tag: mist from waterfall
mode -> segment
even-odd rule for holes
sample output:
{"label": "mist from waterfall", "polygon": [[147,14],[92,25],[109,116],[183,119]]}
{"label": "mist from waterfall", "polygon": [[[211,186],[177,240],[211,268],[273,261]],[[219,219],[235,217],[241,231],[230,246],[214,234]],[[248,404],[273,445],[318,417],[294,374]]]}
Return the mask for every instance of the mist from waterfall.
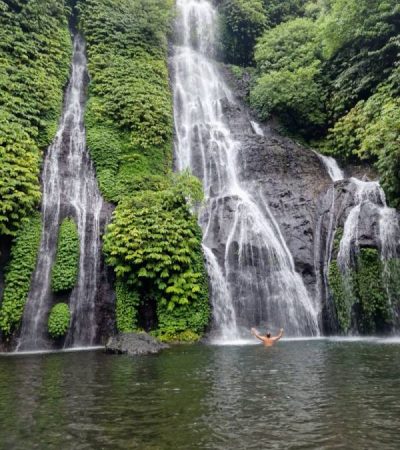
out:
{"label": "mist from waterfall", "polygon": [[176,165],[178,170],[189,169],[202,180],[205,194],[205,204],[200,214],[200,221],[203,231],[203,244],[211,285],[211,298],[214,312],[213,329],[216,337],[228,340],[241,335],[241,328],[258,325],[272,329],[283,327],[287,334],[294,336],[319,334],[318,310],[311,299],[300,276],[295,270],[293,259],[277,223],[259,189],[240,178],[237,167],[244,163],[241,142],[235,140],[224,115],[226,105],[235,105],[234,96],[224,81],[217,64],[213,60],[218,33],[217,26],[218,20],[216,10],[209,0],[177,0],[178,15],[176,28],[177,44],[174,49],[173,65],[174,83],[174,108],[176,133],[175,150]]}
{"label": "mist from waterfall", "polygon": [[80,253],[78,281],[69,298],[69,305],[71,313],[71,325],[64,343],[66,347],[94,345],[96,337],[95,303],[99,282],[99,273],[101,249],[100,236],[100,214],[103,206],[103,202],[96,182],[95,173],[86,148],[86,140],[84,124],[84,109],[87,83],[88,79],[85,51],[85,44],[79,33],[74,39],[72,70],[64,101],[64,109],[54,141],[47,150],[43,168],[42,229],[41,245],[28,299],[24,312],[21,332],[17,351],[43,349],[51,346],[47,331],[47,319],[54,300],[51,290],[51,272],[55,258],[59,225],[64,218],[71,217],[76,221],[80,242]]}

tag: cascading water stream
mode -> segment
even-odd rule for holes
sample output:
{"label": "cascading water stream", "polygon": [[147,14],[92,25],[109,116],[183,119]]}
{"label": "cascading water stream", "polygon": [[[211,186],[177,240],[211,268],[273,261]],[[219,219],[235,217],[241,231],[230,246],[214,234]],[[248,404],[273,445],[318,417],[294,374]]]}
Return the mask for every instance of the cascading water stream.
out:
{"label": "cascading water stream", "polygon": [[[266,202],[254,187],[239,178],[237,167],[243,163],[241,143],[234,139],[224,116],[224,104],[235,105],[234,97],[222,77],[216,64],[212,61],[217,33],[217,13],[208,0],[177,0],[178,17],[176,30],[178,42],[173,59],[174,87],[174,107],[176,134],[175,151],[177,170],[183,170],[188,168],[203,181],[206,201],[199,218],[203,229],[203,245],[210,276],[215,330],[221,339],[230,339],[234,336],[240,337],[239,326],[247,327],[258,324],[275,328],[284,327],[288,335],[318,335],[319,329],[317,309],[311,300],[300,276],[295,270],[292,256]],[[256,133],[262,134],[257,128]]]}
{"label": "cascading water stream", "polygon": [[95,303],[99,281],[99,271],[101,250],[100,233],[100,215],[103,203],[96,181],[95,173],[86,148],[84,121],[85,90],[88,78],[84,41],[79,34],[74,37],[74,46],[71,78],[66,91],[63,112],[56,137],[46,153],[43,171],[42,228],[42,238],[36,267],[27,303],[24,311],[23,322],[17,350],[36,350],[50,347],[47,332],[47,319],[53,300],[51,289],[51,272],[55,257],[59,224],[66,217],[72,217],[76,222],[80,240],[80,253],[78,281],[70,296],[69,304],[72,318],[69,332],[65,340],[65,347],[94,345],[96,336]]}
{"label": "cascading water stream", "polygon": [[[400,238],[400,230],[399,217],[396,210],[387,206],[384,192],[378,181],[366,181],[352,177],[347,181],[353,186],[352,201],[353,205],[348,212],[343,228],[343,232],[337,257],[339,265],[343,274],[348,273],[355,264],[355,258],[360,249],[360,228],[363,224],[362,215],[363,208],[368,207],[368,215],[377,217],[377,235],[381,258],[384,268],[388,275],[390,261],[399,258]],[[332,252],[333,242],[336,226],[335,214],[336,192],[333,186],[329,192],[333,193],[329,216],[329,224],[327,232],[325,255],[321,271],[325,290],[325,298],[328,298],[328,285],[327,274]],[[321,155],[318,155],[323,162],[333,182],[346,179],[334,158]],[[320,216],[317,227],[317,240],[321,239],[321,226],[323,217]],[[316,256],[316,269],[321,253],[321,249],[317,241],[315,250]],[[390,300],[391,295],[390,288],[385,286]]]}

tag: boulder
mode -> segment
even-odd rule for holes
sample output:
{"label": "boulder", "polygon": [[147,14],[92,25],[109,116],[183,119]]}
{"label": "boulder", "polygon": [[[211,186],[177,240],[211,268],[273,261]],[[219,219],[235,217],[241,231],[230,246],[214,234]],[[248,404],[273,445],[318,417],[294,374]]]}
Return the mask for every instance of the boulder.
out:
{"label": "boulder", "polygon": [[135,355],[140,355],[153,354],[157,353],[161,350],[170,347],[167,345],[160,342],[145,332],[139,333],[121,333],[110,337],[106,345],[106,353]]}

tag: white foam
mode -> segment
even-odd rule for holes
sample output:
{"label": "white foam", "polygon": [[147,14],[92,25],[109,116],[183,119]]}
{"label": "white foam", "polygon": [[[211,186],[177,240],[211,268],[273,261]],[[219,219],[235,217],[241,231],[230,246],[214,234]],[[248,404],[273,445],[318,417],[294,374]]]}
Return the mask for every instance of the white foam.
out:
{"label": "white foam", "polygon": [[83,352],[96,351],[106,348],[103,346],[90,346],[86,347],[73,347],[64,349],[56,350],[36,350],[30,351],[0,352],[0,356],[25,356],[40,355],[49,354],[62,353]]}

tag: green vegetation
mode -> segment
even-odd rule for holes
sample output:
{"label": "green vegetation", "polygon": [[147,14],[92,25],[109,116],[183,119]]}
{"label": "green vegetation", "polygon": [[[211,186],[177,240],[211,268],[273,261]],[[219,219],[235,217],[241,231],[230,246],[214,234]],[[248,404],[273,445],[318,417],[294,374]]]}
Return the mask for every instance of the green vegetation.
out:
{"label": "green vegetation", "polygon": [[114,269],[119,280],[125,280],[129,287],[128,292],[120,286],[117,292],[117,318],[118,326],[121,331],[132,328],[136,325],[136,315],[134,310],[138,303],[135,293],[139,291],[144,296],[157,299],[158,334],[173,337],[180,332],[189,330],[195,333],[201,333],[208,321],[209,311],[207,285],[201,250],[201,232],[191,208],[202,199],[201,183],[186,173],[166,179],[164,189],[155,191],[140,191],[120,202],[114,213],[112,222],[105,237],[104,250],[108,256],[107,261]]}
{"label": "green vegetation", "polygon": [[78,4],[80,15],[80,26],[87,40],[91,80],[86,117],[88,146],[95,165],[101,191],[105,198],[117,205],[104,240],[104,249],[109,264],[114,267],[117,276],[116,291],[116,320],[118,331],[134,331],[140,322],[139,307],[150,308],[151,300],[156,301],[158,326],[153,332],[168,339],[196,337],[202,333],[208,321],[209,311],[207,285],[205,278],[201,247],[201,236],[197,221],[190,209],[190,200],[199,201],[201,185],[187,174],[177,177],[171,175],[173,122],[172,103],[167,65],[167,34],[171,27],[173,0],[89,0]]}
{"label": "green vegetation", "polygon": [[361,317],[360,324],[361,331],[365,333],[372,333],[383,330],[385,325],[389,323],[391,318],[389,301],[384,287],[383,278],[383,268],[377,249],[362,248],[358,257],[357,264],[357,269],[354,274],[356,294],[359,299],[360,307],[360,315]]}
{"label": "green vegetation", "polygon": [[117,203],[125,196],[130,194],[137,181],[145,176],[167,174],[172,157],[172,132],[173,128],[172,103],[167,66],[167,43],[166,34],[170,27],[172,4],[170,0],[125,0],[120,2],[100,0],[90,0],[79,4],[80,12],[80,24],[88,43],[89,69],[91,81],[86,118],[88,147],[95,164],[101,191],[107,200]]}
{"label": "green vegetation", "polygon": [[337,317],[340,330],[346,333],[349,331],[351,323],[351,316],[353,301],[351,294],[352,289],[349,285],[350,279],[343,276],[338,265],[337,261],[332,261],[329,266],[328,280],[335,304]]}
{"label": "green vegetation", "polygon": [[61,109],[63,89],[68,77],[71,51],[71,41],[67,24],[68,7],[58,0],[32,0],[28,2],[21,0],[6,1],[0,0],[0,166],[0,235],[15,235],[26,218],[34,212],[40,199],[39,170],[42,149],[50,143],[55,132]]}
{"label": "green vegetation", "polygon": [[255,41],[262,33],[265,26],[265,10],[262,0],[224,0],[221,5],[222,19],[222,43],[224,50],[225,56],[231,63],[239,65],[245,65],[251,62]]}
{"label": "green vegetation", "polygon": [[[356,265],[343,275],[336,261],[332,261],[329,267],[328,280],[335,304],[338,321],[341,331],[346,332],[352,327],[365,334],[383,331],[391,322],[390,287],[398,289],[398,280],[394,276],[397,271],[392,271],[392,277],[388,279],[391,273],[386,272],[376,249],[368,248],[362,248],[357,256]],[[398,261],[393,259],[392,268],[398,269]]]}
{"label": "green vegetation", "polygon": [[49,315],[48,322],[48,331],[51,336],[55,339],[65,336],[68,330],[70,325],[71,317],[69,306],[65,303],[58,303],[52,307]]}
{"label": "green vegetation", "polygon": [[29,292],[32,274],[35,268],[41,235],[41,220],[39,215],[37,214],[24,221],[24,222],[17,234],[12,248],[11,259],[5,277],[5,288],[1,305],[0,316],[0,329],[6,335],[10,335],[19,325],[22,318],[24,308]]}
{"label": "green vegetation", "polygon": [[228,63],[255,65],[249,101],[263,120],[273,116],[279,119],[287,132],[320,147],[321,151],[331,154],[345,161],[361,159],[376,166],[380,174],[382,185],[392,206],[400,206],[400,124],[399,92],[400,6],[396,0],[334,0],[327,2],[316,2],[312,0],[300,0],[247,2],[243,0],[222,0],[220,9],[225,23],[241,24],[236,30],[231,26],[230,33],[224,32],[226,58]]}
{"label": "green vegetation", "polygon": [[400,178],[398,169],[400,162],[400,100],[398,96],[400,83],[400,72],[398,67],[389,78],[387,82],[378,87],[377,91],[366,100],[361,100],[344,116],[338,120],[330,131],[325,147],[332,155],[344,159],[350,159],[355,156],[360,159],[375,162],[380,174],[381,183],[391,204],[396,207],[400,207]]}
{"label": "green vegetation", "polygon": [[79,267],[79,260],[80,248],[79,237],[76,223],[73,219],[67,218],[61,223],[58,236],[57,251],[55,262],[52,271],[52,275],[51,284],[53,292],[61,292],[71,290],[76,284]]}
{"label": "green vegetation", "polygon": [[219,0],[219,6],[221,17],[222,41],[222,49],[224,54],[224,58],[230,63],[243,66],[253,64],[253,59],[254,45],[264,31],[272,28],[280,23],[304,14],[307,1],[301,0]]}
{"label": "green vegetation", "polygon": [[131,288],[119,278],[116,283],[116,324],[119,332],[132,332],[137,330],[138,309],[140,302],[140,297],[138,292],[133,288]]}
{"label": "green vegetation", "polygon": [[324,95],[320,71],[321,63],[317,56],[317,46],[318,38],[317,27],[311,19],[305,18],[299,18],[279,25],[266,32],[259,41],[256,49],[255,58],[260,75],[256,81],[250,97],[251,104],[257,109],[261,118],[266,119],[272,114],[278,114],[286,124],[292,124],[306,132],[306,128],[318,127],[324,123],[326,118],[324,111]]}

